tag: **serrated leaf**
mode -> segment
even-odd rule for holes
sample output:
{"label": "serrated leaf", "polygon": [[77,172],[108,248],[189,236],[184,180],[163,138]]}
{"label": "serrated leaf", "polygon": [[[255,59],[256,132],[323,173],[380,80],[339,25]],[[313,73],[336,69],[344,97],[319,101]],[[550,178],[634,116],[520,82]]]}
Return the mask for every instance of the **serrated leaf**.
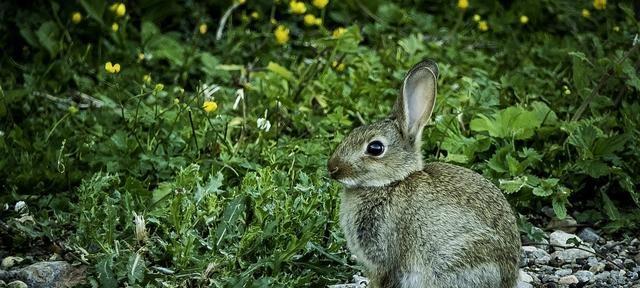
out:
{"label": "serrated leaf", "polygon": [[138,253],[134,253],[129,256],[127,267],[127,275],[129,284],[133,284],[141,282],[144,279],[146,266],[145,262],[142,256]]}
{"label": "serrated leaf", "polygon": [[563,219],[567,216],[566,199],[562,198],[554,198],[552,201],[552,206],[555,214],[558,219]]}
{"label": "serrated leaf", "polygon": [[519,191],[525,186],[527,182],[527,177],[525,176],[521,176],[523,177],[518,177],[511,180],[506,180],[500,179],[499,181],[499,185],[502,190],[507,194],[511,194]]}
{"label": "serrated leaf", "polygon": [[106,256],[96,264],[96,271],[98,280],[100,283],[101,287],[105,287],[109,288],[113,287],[117,287],[117,280],[112,270],[113,263],[113,259],[110,255]]}

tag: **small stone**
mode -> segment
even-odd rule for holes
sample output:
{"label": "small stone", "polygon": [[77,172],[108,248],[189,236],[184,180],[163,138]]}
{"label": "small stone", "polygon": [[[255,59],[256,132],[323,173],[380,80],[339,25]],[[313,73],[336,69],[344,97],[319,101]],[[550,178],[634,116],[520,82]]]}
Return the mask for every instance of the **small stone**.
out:
{"label": "small stone", "polygon": [[586,283],[590,282],[593,278],[594,277],[594,273],[590,271],[585,270],[581,270],[574,273],[574,274],[581,284],[582,283]]}
{"label": "small stone", "polygon": [[7,284],[7,287],[10,288],[29,288],[27,284],[21,281],[17,280],[12,282],[11,282]]}
{"label": "small stone", "polygon": [[531,276],[527,273],[521,269],[519,271],[519,280],[523,282],[529,283],[533,282],[533,277]]}
{"label": "small stone", "polygon": [[594,265],[589,268],[589,271],[595,273],[599,273],[603,271],[606,265],[603,263],[597,263],[599,264]]}
{"label": "small stone", "polygon": [[559,277],[555,275],[543,275],[542,280],[543,283],[547,283],[550,282],[554,283],[558,282],[560,277]]}
{"label": "small stone", "polygon": [[574,248],[570,248],[572,249],[560,250],[562,251],[557,251],[551,254],[551,258],[556,258],[560,260],[564,263],[576,262],[576,259],[580,259],[587,258],[593,254],[583,250]]}
{"label": "small stone", "polygon": [[5,270],[14,266],[24,261],[24,259],[20,257],[10,256],[6,257],[5,257],[0,264],[0,267]]}
{"label": "small stone", "polygon": [[558,219],[557,217],[552,218],[550,222],[548,224],[546,228],[550,230],[561,230],[565,232],[572,233],[574,233],[576,230],[577,221],[572,217],[570,216],[566,216],[566,217],[562,219]]}
{"label": "small stone", "polygon": [[597,258],[593,256],[587,258],[587,265],[590,267],[592,267],[598,264],[599,262]]}
{"label": "small stone", "polygon": [[638,273],[639,272],[630,272],[626,274],[627,278],[632,281],[636,281],[640,279],[640,277]]}
{"label": "small stone", "polygon": [[596,274],[594,279],[597,281],[602,281],[606,282],[606,281],[610,276],[610,272],[608,271],[604,271],[604,272]]}
{"label": "small stone", "polygon": [[532,288],[535,287],[531,284],[526,282],[520,281],[518,281],[517,284],[517,288]]}
{"label": "small stone", "polygon": [[554,273],[556,276],[563,277],[571,274],[572,272],[572,270],[570,269],[559,269]]}
{"label": "small stone", "polygon": [[536,264],[542,265],[546,265],[551,260],[551,256],[545,251],[541,249],[534,246],[523,246],[522,249],[523,254],[524,258],[527,262],[531,261]]}
{"label": "small stone", "polygon": [[[564,232],[565,231],[557,230],[549,235],[551,245],[554,245],[554,250],[557,251],[565,249],[557,246],[566,246],[573,247],[574,245],[570,239],[574,239],[580,244],[581,248],[589,249],[594,250],[587,246],[577,235]],[[569,243],[566,242],[569,241]]]}
{"label": "small stone", "polygon": [[640,240],[638,238],[634,238],[630,243],[631,246],[640,246]]}
{"label": "small stone", "polygon": [[[609,270],[614,270],[621,269],[621,267],[624,268],[624,264],[623,260],[619,259],[615,259],[610,262],[606,262],[606,264],[605,268]],[[611,263],[612,262],[614,263]]]}
{"label": "small stone", "polygon": [[588,227],[583,229],[576,235],[585,242],[590,243],[595,243],[601,238],[596,232],[596,231],[591,228]]}
{"label": "small stone", "polygon": [[576,276],[572,275],[568,275],[568,276],[561,277],[558,281],[559,284],[568,285],[575,284],[579,283],[579,282]]}
{"label": "small stone", "polygon": [[637,265],[634,260],[629,259],[625,259],[623,263],[624,267],[627,269],[632,270],[633,268],[637,266]]}

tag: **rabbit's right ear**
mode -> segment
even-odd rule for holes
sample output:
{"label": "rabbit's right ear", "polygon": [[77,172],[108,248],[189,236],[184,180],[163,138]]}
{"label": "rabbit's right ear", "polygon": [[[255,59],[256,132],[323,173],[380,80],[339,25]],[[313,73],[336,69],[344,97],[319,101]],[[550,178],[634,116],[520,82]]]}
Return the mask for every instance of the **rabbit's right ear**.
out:
{"label": "rabbit's right ear", "polygon": [[404,79],[402,90],[402,94],[397,101],[394,109],[395,117],[401,128],[404,136],[417,142],[421,141],[422,130],[427,123],[433,110],[435,103],[437,89],[438,67],[435,61],[429,60],[424,60],[413,67]]}

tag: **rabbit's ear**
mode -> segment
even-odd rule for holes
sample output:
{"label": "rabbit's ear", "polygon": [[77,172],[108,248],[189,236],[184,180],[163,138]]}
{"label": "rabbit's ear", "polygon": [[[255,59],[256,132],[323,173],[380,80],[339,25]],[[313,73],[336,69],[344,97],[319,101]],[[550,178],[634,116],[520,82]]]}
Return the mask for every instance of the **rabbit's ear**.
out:
{"label": "rabbit's ear", "polygon": [[402,128],[404,135],[416,141],[420,141],[423,129],[430,117],[434,108],[436,98],[438,70],[437,64],[431,60],[424,60],[413,67],[404,79],[401,96],[396,103],[395,110],[396,118]]}

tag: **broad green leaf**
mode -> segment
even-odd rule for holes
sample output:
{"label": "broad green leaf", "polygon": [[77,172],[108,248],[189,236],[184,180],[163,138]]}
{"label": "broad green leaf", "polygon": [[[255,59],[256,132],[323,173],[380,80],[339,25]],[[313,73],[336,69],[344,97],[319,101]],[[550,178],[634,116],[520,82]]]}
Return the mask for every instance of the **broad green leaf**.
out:
{"label": "broad green leaf", "polygon": [[89,16],[95,20],[103,26],[104,26],[104,23],[102,18],[106,7],[106,1],[102,0],[80,0],[80,2],[83,7]]}
{"label": "broad green leaf", "polygon": [[36,31],[36,35],[39,43],[48,51],[51,57],[54,57],[59,51],[61,47],[60,40],[60,31],[54,21],[48,21],[41,24],[40,28]]}
{"label": "broad green leaf", "polygon": [[284,78],[290,81],[295,81],[295,78],[291,72],[286,68],[278,64],[273,62],[269,62],[267,66],[267,70],[271,71]]}
{"label": "broad green leaf", "polygon": [[159,28],[154,24],[152,22],[144,21],[141,26],[141,33],[142,43],[145,44],[147,43],[154,37],[161,34]]}

